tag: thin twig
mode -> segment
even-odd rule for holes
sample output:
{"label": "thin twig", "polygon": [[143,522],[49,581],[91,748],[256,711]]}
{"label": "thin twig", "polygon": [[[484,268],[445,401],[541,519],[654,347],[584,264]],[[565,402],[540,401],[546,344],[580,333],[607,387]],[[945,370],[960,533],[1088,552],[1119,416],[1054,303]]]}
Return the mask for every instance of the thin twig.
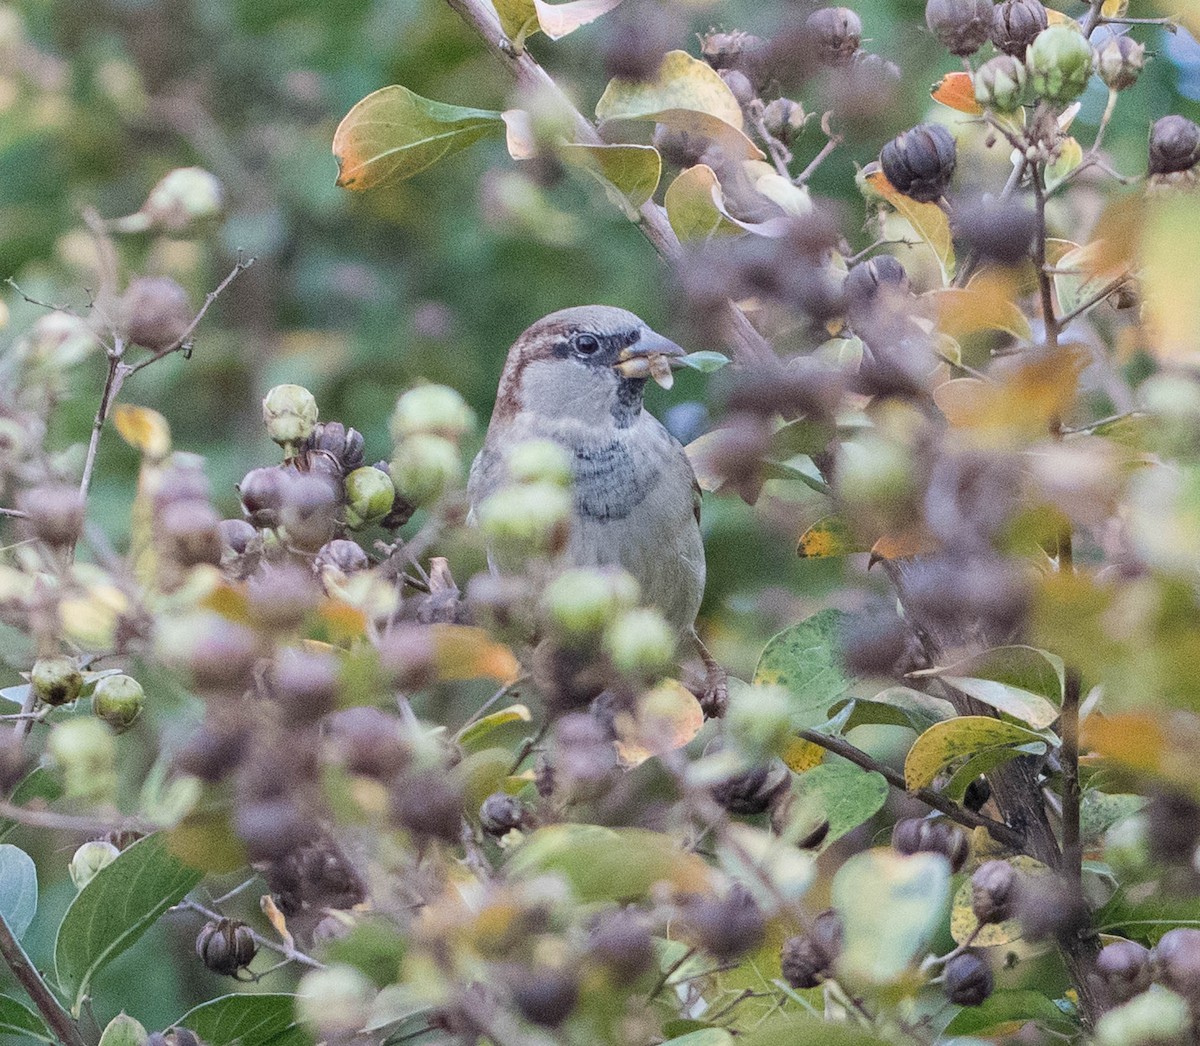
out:
{"label": "thin twig", "polygon": [[[268,938],[247,926],[247,928],[258,945],[273,951],[291,961],[316,969],[324,969],[324,964],[291,946]],[[185,899],[171,909],[192,911],[211,921],[220,921],[224,916],[219,912],[208,908],[190,899]]]}
{"label": "thin twig", "polygon": [[[527,51],[515,49],[507,38],[493,9],[483,0],[446,0],[447,4],[476,31],[491,54],[507,67],[521,87],[539,96],[548,97],[572,118],[576,142],[588,145],[606,145],[595,128],[565,96],[555,81]],[[664,259],[675,260],[682,254],[682,247],[667,219],[665,210],[651,200],[638,208],[638,228]],[[765,361],[774,357],[770,345],[731,300],[727,305],[730,340],[744,362]]]}
{"label": "thin twig", "polygon": [[22,948],[2,915],[0,915],[0,952],[9,968],[33,1001],[48,1026],[64,1046],[87,1046],[76,1022],[55,997]]}
{"label": "thin twig", "polygon": [[681,957],[665,969],[647,995],[647,1003],[652,1002],[668,983],[673,974],[677,972],[695,953],[696,948],[688,948]]}
{"label": "thin twig", "polygon": [[794,180],[797,185],[804,185],[812,176],[821,165],[838,146],[843,140],[842,135],[832,135],[814,158]]}
{"label": "thin twig", "polygon": [[79,315],[71,306],[46,302],[35,298],[26,293],[13,278],[9,276],[4,282],[15,290],[25,302],[44,309],[55,312],[61,312],[78,317]]}
{"label": "thin twig", "polygon": [[125,343],[118,337],[108,355],[108,369],[100,401],[94,419],[80,485],[80,497],[86,499],[94,469],[101,432],[124,382],[132,370],[121,362]]}
{"label": "thin twig", "polygon": [[507,694],[529,679],[529,675],[523,675],[500,688],[471,715],[455,734],[455,741],[459,740],[467,729],[485,716],[488,710],[492,707]]}
{"label": "thin twig", "polygon": [[66,814],[55,811],[20,806],[0,799],[0,819],[6,819],[30,827],[81,833],[99,837],[111,831],[142,828],[141,823],[134,818],[124,818],[108,820],[94,817]]}
{"label": "thin twig", "polygon": [[1131,279],[1131,274],[1127,272],[1107,283],[1101,290],[1092,295],[1078,306],[1059,318],[1058,323],[1060,328],[1064,328],[1075,319],[1108,297]]}
{"label": "thin twig", "polygon": [[238,260],[233,268],[215,289],[207,294],[203,303],[187,327],[177,340],[167,347],[129,367],[129,375],[134,374],[160,359],[179,351],[191,348],[191,337],[211,306],[236,278],[255,264],[256,257],[242,258],[239,251]]}
{"label": "thin twig", "polygon": [[1082,33],[1085,39],[1089,39],[1092,33],[1100,23],[1102,16],[1102,11],[1105,0],[1091,0],[1091,6],[1084,20],[1081,25]]}
{"label": "thin twig", "polygon": [[972,828],[985,828],[997,842],[1021,851],[1026,842],[1023,834],[1006,824],[981,815],[956,803],[930,788],[909,790],[902,774],[886,764],[880,762],[843,739],[808,730],[799,730],[798,736],[848,760],[865,769],[879,773],[892,787],[905,792],[960,824]]}

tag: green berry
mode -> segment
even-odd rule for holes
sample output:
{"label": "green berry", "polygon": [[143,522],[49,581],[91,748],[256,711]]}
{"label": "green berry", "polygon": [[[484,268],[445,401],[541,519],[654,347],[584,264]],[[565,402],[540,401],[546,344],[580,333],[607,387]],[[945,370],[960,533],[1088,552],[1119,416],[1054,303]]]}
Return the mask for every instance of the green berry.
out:
{"label": "green berry", "polygon": [[321,970],[309,971],[298,983],[296,999],[296,1012],[301,1022],[316,1030],[321,1037],[338,1038],[351,1035],[361,1029],[370,1016],[372,1002],[376,992],[374,986],[367,976],[356,968],[346,965],[333,965]]}
{"label": "green berry", "polygon": [[271,388],[262,401],[263,417],[270,438],[281,446],[294,445],[312,434],[318,418],[318,406],[311,392],[299,385],[285,384]]}
{"label": "green berry", "polygon": [[30,674],[30,681],[37,699],[46,705],[59,706],[75,701],[81,694],[84,682],[83,677],[74,659],[66,656],[54,656],[39,659],[34,665]]}
{"label": "green berry", "polygon": [[604,646],[615,667],[626,674],[648,677],[660,676],[671,669],[676,647],[676,634],[657,609],[639,608],[624,612],[608,628],[604,637]]}
{"label": "green berry", "polygon": [[544,482],[567,486],[572,482],[571,459],[565,448],[552,440],[532,439],[517,444],[507,454],[509,476],[514,483],[533,483]]}
{"label": "green berry", "polygon": [[457,391],[446,386],[432,384],[419,386],[404,393],[398,400],[390,422],[391,435],[397,443],[414,434],[429,434],[456,441],[474,427],[475,415]]}
{"label": "green berry", "polygon": [[364,466],[353,471],[345,478],[345,516],[347,525],[355,530],[380,521],[391,511],[395,498],[395,487],[389,475],[372,466]]}
{"label": "green berry", "polygon": [[519,487],[506,487],[492,494],[479,506],[478,519],[495,561],[500,566],[514,566],[530,556],[555,552],[564,547],[568,536],[573,500],[570,492],[560,486],[543,482]]}
{"label": "green berry", "polygon": [[77,849],[69,865],[69,872],[72,880],[77,889],[82,890],[100,870],[113,862],[121,854],[116,846],[107,841],[91,841],[84,844]]}
{"label": "green berry", "polygon": [[391,476],[397,492],[412,505],[419,506],[427,505],[437,500],[445,491],[459,482],[462,474],[462,464],[459,450],[455,444],[442,436],[419,433],[406,437],[398,447],[390,464]]}
{"label": "green berry", "polygon": [[1093,56],[1091,46],[1079,31],[1066,25],[1058,24],[1049,27],[1038,34],[1028,51],[1027,60],[1032,90],[1036,96],[1060,103],[1070,102],[1082,94],[1086,87],[1092,71]]}
{"label": "green berry", "polygon": [[623,570],[612,568],[578,568],[562,572],[545,590],[543,602],[547,618],[553,628],[570,638],[584,638],[597,635],[610,625],[620,612],[629,610],[636,606],[640,595],[637,580]]}
{"label": "green berry", "polygon": [[128,675],[121,674],[102,678],[97,684],[93,693],[93,711],[118,733],[123,732],[139,717],[143,709],[145,700],[144,690],[139,682]]}

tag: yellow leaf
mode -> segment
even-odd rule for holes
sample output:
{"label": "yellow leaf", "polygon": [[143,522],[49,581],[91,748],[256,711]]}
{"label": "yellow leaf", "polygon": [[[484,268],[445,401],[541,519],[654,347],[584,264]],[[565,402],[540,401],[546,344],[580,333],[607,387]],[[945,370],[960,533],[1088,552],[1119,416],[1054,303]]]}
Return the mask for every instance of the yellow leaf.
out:
{"label": "yellow leaf", "polygon": [[492,0],[503,30],[512,41],[522,41],[538,30],[537,13],[531,0]]}
{"label": "yellow leaf", "polygon": [[294,948],[294,940],[287,926],[286,918],[277,906],[272,896],[267,894],[260,897],[260,908],[280,937],[289,948]]}
{"label": "yellow leaf", "polygon": [[1195,366],[1200,359],[1200,286],[1195,269],[1195,245],[1200,234],[1200,218],[1197,214],[1195,197],[1185,194],[1171,194],[1156,197],[1148,203],[1141,255],[1146,316],[1152,328],[1151,347],[1158,359],[1186,366]]}
{"label": "yellow leaf", "polygon": [[797,737],[791,739],[781,756],[783,762],[793,771],[797,773],[802,773],[813,768],[822,763],[824,756],[825,750],[819,746],[802,738]]}
{"label": "yellow leaf", "polygon": [[839,516],[830,515],[822,518],[804,531],[798,540],[797,555],[801,558],[823,558],[846,555],[865,550],[855,540],[850,530]]}
{"label": "yellow leaf", "polygon": [[741,106],[720,75],[707,64],[678,49],[666,54],[654,76],[646,81],[615,79],[610,82],[596,106],[596,116],[601,121],[620,119],[655,119],[659,122],[668,122],[658,118],[661,114],[677,110],[705,113],[740,131],[745,127]]}
{"label": "yellow leaf", "polygon": [[150,408],[119,403],[113,410],[113,421],[118,434],[146,458],[153,462],[162,461],[171,451],[171,437],[169,425],[163,416]]}
{"label": "yellow leaf", "polygon": [[964,336],[986,330],[1002,331],[1025,340],[1032,340],[1032,331],[1028,320],[1011,299],[1012,286],[1006,281],[998,277],[991,281],[977,281],[967,288],[948,288],[930,292],[930,296],[935,305],[938,331],[960,341]]}
{"label": "yellow leaf", "polygon": [[341,600],[332,598],[322,601],[317,614],[328,630],[330,637],[336,641],[343,642],[359,638],[365,634],[367,625],[366,615],[359,609]]}
{"label": "yellow leaf", "polygon": [[932,89],[931,96],[934,100],[954,110],[973,115],[980,115],[984,110],[976,100],[972,76],[964,71],[956,71],[947,74]]}
{"label": "yellow leaf", "polygon": [[199,605],[204,608],[212,610],[224,618],[243,624],[250,624],[251,618],[248,601],[244,589],[224,582],[200,600]]}
{"label": "yellow leaf", "polygon": [[1036,731],[988,716],[959,716],[952,719],[934,724],[919,736],[906,757],[904,771],[906,787],[913,791],[931,785],[939,774],[955,763],[990,749],[1007,748],[1034,743],[1044,743],[1044,739]]}
{"label": "yellow leaf", "polygon": [[863,177],[868,187],[885,200],[913,227],[914,231],[934,252],[942,272],[944,283],[948,283],[955,269],[955,258],[949,222],[945,213],[935,203],[922,203],[914,200],[897,191],[890,183],[876,161],[864,168]]}
{"label": "yellow leaf", "polygon": [[[994,947],[1020,939],[1024,935],[1020,919],[1014,918],[980,928],[972,906],[973,888],[969,877],[960,886],[953,899],[950,922],[950,932],[957,944],[964,944],[969,938],[976,947]],[[1024,854],[1006,859],[1021,875],[1035,879],[1053,874],[1046,865]]]}

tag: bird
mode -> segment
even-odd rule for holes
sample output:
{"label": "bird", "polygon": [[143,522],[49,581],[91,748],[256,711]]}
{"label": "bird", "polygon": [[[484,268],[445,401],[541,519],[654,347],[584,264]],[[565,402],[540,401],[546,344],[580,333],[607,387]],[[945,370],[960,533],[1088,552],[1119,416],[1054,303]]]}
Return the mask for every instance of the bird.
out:
{"label": "bird", "polygon": [[505,449],[525,440],[548,438],[563,448],[571,461],[573,504],[563,566],[620,566],[639,582],[644,602],[660,611],[682,642],[693,640],[710,671],[716,666],[696,635],[695,623],[704,592],[706,568],[700,525],[701,491],[683,445],[643,406],[646,382],[652,378],[669,388],[672,367],[685,351],[627,310],[602,304],[563,309],[544,317],[522,333],[509,350],[484,443],[471,468],[467,491],[472,511],[506,482]]}

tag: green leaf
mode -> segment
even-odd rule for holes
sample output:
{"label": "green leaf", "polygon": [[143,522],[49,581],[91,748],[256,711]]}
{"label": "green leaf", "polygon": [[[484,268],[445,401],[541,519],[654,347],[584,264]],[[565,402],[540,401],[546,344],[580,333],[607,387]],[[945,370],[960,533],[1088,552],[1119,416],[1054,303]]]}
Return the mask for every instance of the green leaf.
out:
{"label": "green leaf", "polygon": [[24,683],[0,689],[0,698],[13,703],[18,706],[23,706],[31,688],[29,683]]}
{"label": "green leaf", "polygon": [[885,1042],[849,1021],[826,1021],[807,1015],[778,1015],[765,1021],[752,1031],[736,1039],[738,1046],[880,1046]]}
{"label": "green leaf", "polygon": [[615,188],[623,201],[635,210],[652,198],[661,177],[662,163],[660,153],[652,146],[629,144],[590,145],[586,144],[568,143],[559,146],[559,154],[565,161],[581,167],[603,184]]}
{"label": "green leaf", "polygon": [[720,1028],[705,1028],[666,1041],[662,1046],[735,1046],[735,1039],[730,1032]]}
{"label": "green leaf", "polygon": [[31,857],[19,848],[10,844],[0,844],[0,914],[15,937],[20,939],[31,924],[37,909],[38,899],[38,887],[36,867]]}
{"label": "green leaf", "polygon": [[937,676],[949,685],[988,705],[1037,729],[1049,727],[1058,717],[1064,689],[1065,672],[1062,659],[1051,653],[1028,646],[1010,646],[991,649],[950,666],[918,674]]}
{"label": "green leaf", "polygon": [[357,191],[375,188],[411,178],[447,156],[466,148],[503,123],[500,113],[445,104],[424,98],[398,84],[374,92],[357,103],[338,125],[333,142],[333,152],[339,166],[337,185]]}
{"label": "green leaf", "polygon": [[979,1035],[1006,1023],[1022,1024],[1030,1020],[1055,1030],[1070,1033],[1078,1030],[1077,1025],[1047,996],[1035,990],[998,990],[979,1006],[962,1008],[945,1029],[946,1035]]}
{"label": "green leaf", "polygon": [[1044,752],[1046,743],[1042,735],[1026,728],[987,716],[961,716],[935,725],[921,734],[910,750],[905,762],[905,785],[911,790],[929,786],[939,774],[957,761],[967,759],[991,748],[1025,746],[1038,747]]}
{"label": "green leaf", "polygon": [[[10,802],[18,806],[26,805],[33,800],[42,800],[49,803],[61,798],[63,791],[58,775],[53,771],[45,767],[37,767],[17,784],[10,797]],[[15,821],[0,819],[0,842],[20,826]]]}
{"label": "green leaf", "polygon": [[836,840],[866,821],[882,808],[887,798],[888,784],[883,776],[844,761],[835,761],[821,764],[795,776],[792,786],[796,799],[796,814],[810,820],[813,812],[829,823],[829,829],[820,849],[825,849]]}
{"label": "green leaf", "polygon": [[938,722],[949,720],[958,713],[950,702],[907,687],[896,686],[887,688],[872,698],[855,698],[855,707],[847,728],[865,724],[880,724],[908,726],[920,734]]}
{"label": "green leaf", "polygon": [[591,824],[567,823],[537,829],[514,851],[506,866],[508,877],[528,879],[549,873],[557,873],[567,880],[579,902],[622,901],[645,897],[654,885],[666,881],[681,893],[702,893],[711,889],[710,871],[702,858],[680,849],[678,843],[669,836],[637,828],[609,828]]}
{"label": "green leaf", "polygon": [[1080,815],[1081,833],[1085,841],[1098,841],[1115,824],[1136,813],[1146,805],[1148,799],[1139,795],[1127,793],[1107,793],[1094,789],[1088,789],[1082,794]]}
{"label": "green leaf", "polygon": [[700,164],[682,171],[669,185],[664,196],[664,203],[670,224],[681,242],[686,243],[707,239],[716,234],[734,234],[740,231],[738,226],[729,216],[725,208],[721,188],[714,171],[706,165]]}
{"label": "green leaf", "polygon": [[8,996],[0,995],[0,1041],[14,1036],[18,1043],[28,1043],[31,1039],[53,1044],[58,1040],[51,1034],[41,1017],[16,1000]]}
{"label": "green leaf", "polygon": [[927,943],[944,916],[949,894],[950,868],[943,856],[926,853],[903,856],[886,847],[860,853],[849,859],[833,877],[832,900],[844,923],[844,945],[838,964],[839,977],[844,977],[851,983],[890,984],[901,977]]}
{"label": "green leaf", "polygon": [[180,901],[201,880],[201,873],[178,860],[168,849],[166,837],[158,832],[135,842],[95,876],[70,904],[59,928],[55,945],[55,967],[60,989],[68,996],[76,1015],[96,973],[106,964],[132,946],[168,908]]}
{"label": "green leaf", "polygon": [[1166,932],[1177,927],[1200,928],[1200,897],[1193,896],[1177,897],[1154,897],[1143,900],[1132,900],[1126,892],[1117,892],[1095,916],[1095,925],[1098,932],[1117,934],[1152,945]]}
{"label": "green leaf", "polygon": [[100,1039],[98,1046],[144,1046],[148,1039],[148,1035],[145,1028],[140,1022],[124,1013],[121,1013],[110,1021],[106,1027]]}
{"label": "green leaf", "polygon": [[1059,144],[1057,157],[1045,168],[1045,188],[1047,192],[1053,191],[1067,176],[1079,166],[1083,159],[1083,151],[1079,141],[1072,136],[1068,136]]}
{"label": "green leaf", "polygon": [[[457,743],[465,750],[469,752],[492,746],[496,742],[491,739],[492,735],[506,727],[531,722],[531,713],[524,704],[514,704],[485,716],[463,729],[457,739]],[[522,726],[517,726],[518,730],[523,730]]]}
{"label": "green leaf", "polygon": [[841,612],[827,608],[778,634],[769,641],[759,660],[753,680],[754,685],[778,685],[790,692],[793,724],[800,729],[819,726],[828,720],[830,707],[851,687],[852,680],[846,674],[837,644],[844,616]]}
{"label": "green leaf", "polygon": [[[1054,283],[1060,314],[1065,316],[1077,311],[1112,281],[1112,274],[1097,270],[1104,246],[1104,241],[1097,241],[1084,246],[1075,247],[1063,254],[1055,266]],[[1105,299],[1100,299],[1081,314],[1084,314]]]}
{"label": "green leaf", "polygon": [[227,995],[196,1006],[177,1021],[177,1026],[189,1029],[210,1046],[284,1046],[308,1046],[313,1040],[294,1018],[294,995],[281,993]]}
{"label": "green leaf", "polygon": [[731,362],[729,358],[720,352],[712,351],[696,351],[677,358],[674,362],[681,366],[687,367],[703,373],[711,373],[721,369]]}

